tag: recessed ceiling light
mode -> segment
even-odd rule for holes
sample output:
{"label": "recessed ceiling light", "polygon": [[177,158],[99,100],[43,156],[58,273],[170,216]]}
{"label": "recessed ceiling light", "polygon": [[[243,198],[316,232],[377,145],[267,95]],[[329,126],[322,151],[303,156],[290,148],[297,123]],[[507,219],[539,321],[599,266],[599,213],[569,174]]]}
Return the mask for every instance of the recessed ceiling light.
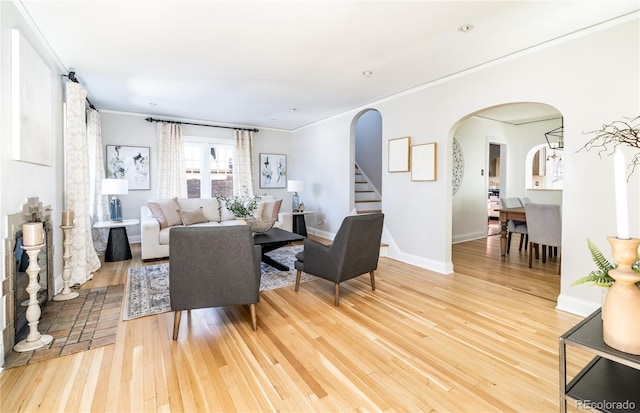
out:
{"label": "recessed ceiling light", "polygon": [[289,110],[290,112],[294,112],[297,111],[297,108],[290,108]]}
{"label": "recessed ceiling light", "polygon": [[157,106],[157,103],[151,102],[149,102],[148,105],[154,107],[152,106]]}
{"label": "recessed ceiling light", "polygon": [[473,30],[474,26],[470,24],[464,24],[458,28],[458,31],[465,33],[469,32],[469,31]]}
{"label": "recessed ceiling light", "polygon": [[362,74],[363,75],[366,77],[369,77],[373,75],[373,72],[368,70],[367,71],[363,71]]}

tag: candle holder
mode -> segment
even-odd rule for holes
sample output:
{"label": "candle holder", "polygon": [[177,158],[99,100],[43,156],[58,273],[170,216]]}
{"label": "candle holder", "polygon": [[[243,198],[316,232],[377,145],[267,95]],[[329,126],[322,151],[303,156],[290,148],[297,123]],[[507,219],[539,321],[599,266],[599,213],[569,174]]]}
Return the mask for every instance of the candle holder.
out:
{"label": "candle holder", "polygon": [[603,316],[603,339],[608,346],[626,353],[640,355],[640,289],[634,284],[640,280],[640,273],[635,272],[631,266],[637,260],[638,248],[640,244],[640,239],[633,238],[629,239],[622,239],[614,237],[607,238],[611,244],[613,258],[617,263],[617,267],[609,271],[609,275],[615,279],[606,296],[602,310]]}
{"label": "candle holder", "polygon": [[72,225],[61,225],[64,234],[63,247],[63,257],[64,265],[62,274],[63,282],[63,288],[59,295],[53,296],[53,301],[63,301],[73,299],[79,296],[78,292],[71,291],[70,287],[71,269],[71,255],[70,251],[71,241],[71,233],[74,226]]}
{"label": "candle holder", "polygon": [[30,246],[24,246],[22,247],[26,252],[29,258],[29,264],[26,270],[29,277],[29,282],[25,290],[29,293],[29,300],[28,307],[26,311],[26,318],[28,322],[29,332],[27,338],[14,345],[13,350],[17,352],[25,352],[35,350],[48,345],[54,338],[50,335],[43,335],[38,331],[38,327],[41,311],[37,298],[37,294],[40,288],[37,278],[40,268],[36,261],[40,250],[45,244]]}

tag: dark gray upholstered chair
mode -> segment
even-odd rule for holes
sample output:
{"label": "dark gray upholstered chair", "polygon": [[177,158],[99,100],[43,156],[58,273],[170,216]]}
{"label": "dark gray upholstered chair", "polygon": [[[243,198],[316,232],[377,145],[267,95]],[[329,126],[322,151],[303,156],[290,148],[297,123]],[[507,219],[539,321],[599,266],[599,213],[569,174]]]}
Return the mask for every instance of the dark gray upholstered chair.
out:
{"label": "dark gray upholstered chair", "polygon": [[534,245],[536,250],[536,259],[538,256],[538,246],[542,244],[542,261],[546,263],[546,257],[547,247],[549,247],[549,255],[552,255],[551,246],[557,253],[557,248],[561,246],[562,236],[562,229],[560,205],[554,204],[539,204],[531,203],[525,205],[526,216],[529,227],[529,240],[530,244],[529,268],[532,268],[532,256]]}
{"label": "dark gray upholstered chair", "polygon": [[257,329],[256,304],[259,300],[261,247],[254,245],[250,227],[245,226],[195,227],[180,227],[171,229],[170,258],[170,272],[169,279],[171,310],[175,311],[173,339],[177,340],[182,310],[235,305],[249,305],[253,330]]}
{"label": "dark gray upholstered chair", "polygon": [[350,279],[366,273],[370,274],[372,290],[375,290],[374,271],[377,267],[380,250],[380,244],[384,217],[383,213],[375,213],[345,217],[331,245],[325,245],[310,239],[303,240],[304,250],[296,255],[297,259],[294,263],[297,273],[295,291],[299,290],[301,271],[334,282],[335,306],[339,306],[339,284]]}
{"label": "dark gray upholstered chair", "polygon": [[[528,238],[528,230],[526,222],[519,221],[509,220],[507,226],[508,237],[507,244],[507,253],[511,252],[510,251],[510,247],[513,233],[519,233],[520,235],[519,250],[522,250],[523,245],[527,250]],[[500,198],[501,208],[514,208],[521,207],[524,205],[519,198]]]}

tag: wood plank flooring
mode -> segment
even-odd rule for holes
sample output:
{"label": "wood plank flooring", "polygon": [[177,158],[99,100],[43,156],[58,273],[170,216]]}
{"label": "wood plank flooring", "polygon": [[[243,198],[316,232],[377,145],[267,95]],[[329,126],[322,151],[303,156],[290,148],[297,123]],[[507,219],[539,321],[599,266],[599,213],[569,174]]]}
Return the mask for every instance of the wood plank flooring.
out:
{"label": "wood plank flooring", "polygon": [[[333,285],[323,280],[302,284],[298,293],[291,287],[262,292],[258,310],[258,332],[252,332],[248,307],[232,307],[196,310],[184,315],[178,341],[171,340],[173,315],[168,313],[120,322],[116,344],[28,366],[4,370],[0,375],[0,410],[10,412],[76,412],[146,412],[269,411],[292,412],[369,411],[495,412],[499,411],[550,412],[558,410],[558,337],[581,319],[554,309],[560,283],[553,261],[528,271],[526,254],[511,253],[505,262],[500,261],[497,237],[458,244],[452,249],[456,274],[445,276],[382,257],[376,275],[376,292],[371,291],[368,274],[342,284],[340,307],[333,307]],[[124,283],[129,266],[148,265],[140,261],[139,249],[134,244],[132,261],[106,263],[85,288]],[[589,358],[579,353],[569,359],[568,371],[574,375]]]}

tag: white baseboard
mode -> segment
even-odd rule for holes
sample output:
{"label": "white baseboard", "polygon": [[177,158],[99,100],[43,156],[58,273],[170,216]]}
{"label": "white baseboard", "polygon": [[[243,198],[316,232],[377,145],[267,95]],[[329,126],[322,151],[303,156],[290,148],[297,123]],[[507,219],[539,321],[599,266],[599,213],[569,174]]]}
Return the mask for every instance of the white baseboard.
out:
{"label": "white baseboard", "polygon": [[452,244],[453,244],[470,241],[478,239],[486,238],[488,233],[484,232],[471,232],[473,233],[461,234],[452,237]]}
{"label": "white baseboard", "polygon": [[590,301],[578,298],[564,294],[559,294],[557,301],[556,309],[585,317],[589,315],[601,307],[601,303],[597,302]]}

